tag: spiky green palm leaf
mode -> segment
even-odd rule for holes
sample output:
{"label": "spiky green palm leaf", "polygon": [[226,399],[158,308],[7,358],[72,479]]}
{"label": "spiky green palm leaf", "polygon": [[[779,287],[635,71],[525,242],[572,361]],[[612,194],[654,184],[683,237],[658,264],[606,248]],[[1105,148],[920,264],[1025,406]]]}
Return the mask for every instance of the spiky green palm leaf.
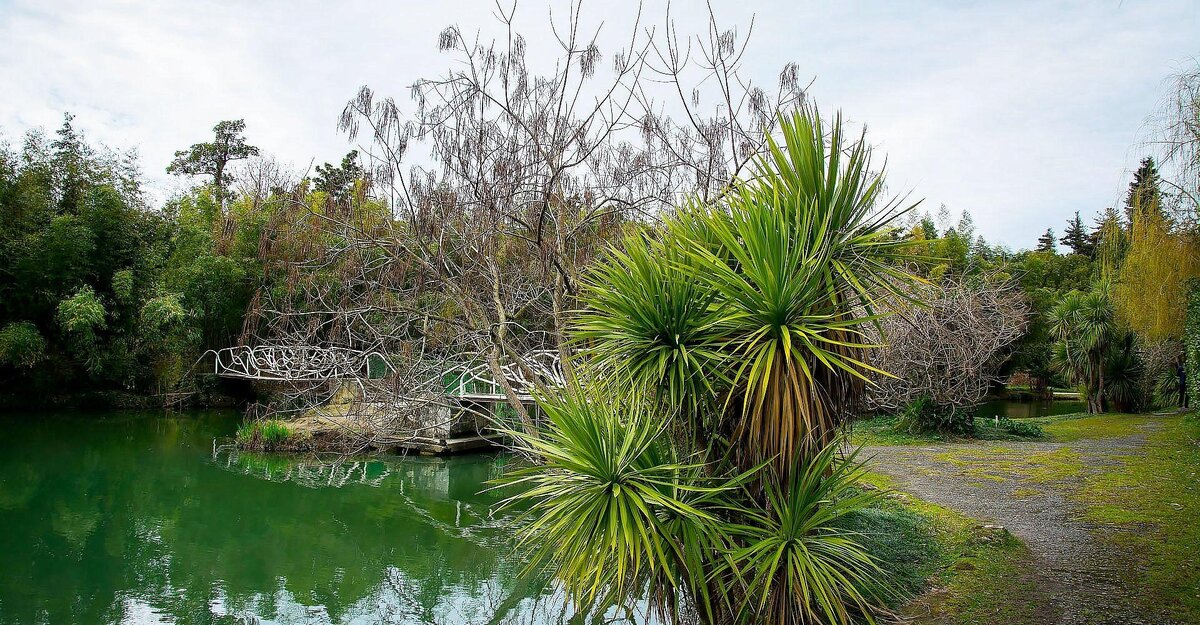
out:
{"label": "spiky green palm leaf", "polygon": [[[906,205],[904,196],[885,198],[883,170],[872,169],[872,151],[865,138],[865,130],[855,139],[847,138],[841,114],[836,114],[832,124],[826,124],[815,106],[806,106],[796,110],[779,125],[782,143],[768,136],[768,151],[757,159],[750,185],[758,192],[787,198],[794,209],[784,216],[793,216],[799,236],[808,238],[810,247],[824,246],[831,258],[822,277],[831,302],[865,306],[869,313],[880,296],[906,297],[906,285],[916,279],[906,268],[906,262],[917,258],[912,254],[913,242],[899,234],[894,224],[897,218],[915,208],[919,202]],[[804,228],[806,213],[815,213],[826,228],[820,230]]]}
{"label": "spiky green palm leaf", "polygon": [[809,458],[801,470],[765,481],[765,506],[745,510],[735,535],[741,546],[730,555],[744,584],[741,622],[805,625],[816,623],[848,625],[860,618],[873,623],[872,608],[878,598],[868,594],[882,572],[876,559],[862,548],[859,533],[843,528],[838,519],[868,506],[879,497],[879,492],[856,489],[866,469],[854,460],[857,452],[840,459],[838,443],[833,443]]}
{"label": "spiky green palm leaf", "polygon": [[1107,289],[1102,286],[1090,292],[1071,291],[1049,312],[1049,322],[1052,332],[1059,341],[1055,348],[1054,360],[1058,367],[1078,383],[1098,376],[1104,364],[1104,357],[1110,346],[1118,336],[1119,329]]}
{"label": "spiky green palm leaf", "polygon": [[630,388],[658,396],[666,407],[680,408],[690,419],[703,416],[718,387],[724,357],[712,329],[716,316],[712,293],[688,271],[679,269],[685,259],[679,247],[636,235],[626,239],[620,249],[614,248],[588,275],[584,283],[587,306],[580,314],[575,327],[575,339],[587,347],[598,370],[593,377],[615,389]]}
{"label": "spiky green palm leaf", "polygon": [[881,174],[870,170],[870,151],[864,141],[847,142],[839,118],[828,128],[813,108],[781,119],[782,143],[771,140],[769,154],[758,160],[754,177],[736,185],[718,206],[686,205],[670,220],[662,242],[631,241],[598,266],[591,275],[579,327],[593,354],[615,372],[610,378],[655,390],[670,403],[694,414],[715,400],[725,407],[720,426],[705,429],[734,436],[733,445],[747,467],[773,458],[786,471],[798,448],[810,454],[831,440],[840,419],[860,396],[869,370],[860,325],[872,321],[874,295],[916,279],[905,271],[901,258],[908,244],[889,226],[900,212],[898,201],[881,202]]}
{"label": "spiky green palm leaf", "polygon": [[[830,262],[828,212],[797,209],[792,198],[759,189],[743,189],[730,197],[727,211],[710,211],[695,220],[705,232],[702,245],[684,243],[689,265],[701,283],[713,292],[718,315],[711,332],[721,344],[732,375],[725,406],[736,426],[733,430],[734,449],[746,466],[772,460],[785,472],[794,458],[803,458],[825,445],[838,427],[839,402],[852,401],[824,382],[845,376],[863,378],[869,369],[861,352],[869,346],[860,339],[859,326],[869,318],[850,314],[828,299],[825,276]],[[712,252],[709,240],[718,243],[721,255]]]}
{"label": "spiky green palm leaf", "polygon": [[656,606],[665,613],[675,612],[683,602],[710,613],[709,583],[727,550],[726,524],[716,511],[727,506],[722,499],[748,478],[744,475],[722,480],[711,477],[703,464],[679,459],[661,419],[654,418],[642,401],[605,396],[593,389],[573,387],[558,395],[537,399],[549,423],[541,435],[509,431],[519,448],[540,460],[541,464],[512,472],[500,482],[519,491],[503,501],[503,506],[523,509],[516,520],[521,548],[529,550],[531,567],[544,567],[554,571],[572,598],[584,605],[622,601],[648,590]]}

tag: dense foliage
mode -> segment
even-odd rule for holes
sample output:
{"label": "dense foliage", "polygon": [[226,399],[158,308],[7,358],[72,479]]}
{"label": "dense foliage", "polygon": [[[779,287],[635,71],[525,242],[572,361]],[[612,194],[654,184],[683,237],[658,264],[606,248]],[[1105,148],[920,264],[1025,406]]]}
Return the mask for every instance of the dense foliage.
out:
{"label": "dense foliage", "polygon": [[668,220],[656,239],[638,233],[594,268],[586,284],[577,338],[581,343],[580,385],[538,401],[551,423],[543,434],[513,433],[521,449],[542,462],[512,478],[530,487],[511,500],[532,506],[521,532],[536,561],[552,568],[579,602],[625,604],[648,590],[651,604],[670,621],[699,619],[703,622],[845,623],[872,618],[879,565],[840,520],[866,506],[874,496],[852,490],[862,471],[853,458],[840,457],[839,428],[859,400],[870,370],[862,334],[882,296],[894,296],[914,278],[899,264],[912,242],[898,236],[892,224],[902,207],[881,197],[882,176],[872,170],[866,141],[845,136],[840,117],[829,123],[808,107],[784,119],[779,143],[771,140],[748,182],[738,182],[718,205],[693,203]]}
{"label": "dense foliage", "polygon": [[1185,366],[1187,389],[1191,407],[1195,410],[1200,409],[1200,280],[1194,280],[1189,285],[1186,326],[1184,342],[1185,348]]}
{"label": "dense foliage", "polygon": [[35,132],[27,136],[20,149],[0,150],[0,364],[6,374],[0,377],[1,392],[35,396],[60,393],[64,387],[78,390],[149,388],[155,375],[147,353],[158,348],[157,331],[170,331],[177,318],[153,315],[158,292],[176,232],[169,218],[146,207],[130,156],[95,150],[79,136],[69,115],[52,139]]}
{"label": "dense foliage", "polygon": [[[289,291],[316,282],[340,284],[333,270],[296,272],[296,262],[311,260],[329,241],[317,226],[325,210],[344,210],[378,214],[380,204],[347,192],[354,185],[338,178],[343,168],[326,165],[317,192],[309,182],[289,180],[264,163],[247,173],[248,184],[236,190],[216,187],[217,180],[204,180],[156,209],[148,205],[132,155],[94,148],[76,131],[69,115],[52,139],[35,130],[18,147],[0,149],[0,392],[19,403],[82,401],[105,404],[197,388],[206,378],[187,375],[204,352],[236,344],[245,330],[259,322],[254,314],[257,302],[287,300]],[[252,149],[239,134],[243,126],[224,124],[218,126],[244,155]],[[235,179],[222,163],[219,181],[225,188]],[[213,148],[199,144],[188,152],[202,155]],[[203,166],[193,173],[216,175]]]}

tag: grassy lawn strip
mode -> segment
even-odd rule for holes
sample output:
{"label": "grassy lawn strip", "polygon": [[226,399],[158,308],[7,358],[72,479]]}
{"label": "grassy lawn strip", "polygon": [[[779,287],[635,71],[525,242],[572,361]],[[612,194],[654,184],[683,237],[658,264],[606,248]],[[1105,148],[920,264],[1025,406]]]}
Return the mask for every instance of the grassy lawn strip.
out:
{"label": "grassy lawn strip", "polygon": [[[1179,622],[1200,623],[1200,558],[1197,554],[1200,536],[1200,418],[1167,417],[1163,428],[1152,433],[1139,453],[1121,457],[1119,463],[1104,471],[1087,477],[1077,497],[1085,506],[1085,518],[1092,522],[1118,527],[1121,531],[1107,533],[1110,539],[1126,553],[1136,554],[1142,567],[1132,582],[1144,589],[1155,606],[1167,609]],[[1096,424],[1098,431],[1105,432],[1135,419],[1127,415],[1098,417],[1113,420],[1110,424]],[[1073,423],[1067,433],[1073,435],[1082,430],[1087,423]]]}
{"label": "grassy lawn strip", "polygon": [[[918,623],[1015,625],[1038,623],[1045,617],[1045,601],[1035,585],[1025,574],[1029,553],[1021,542],[1004,531],[981,527],[976,521],[951,510],[899,493],[893,493],[875,507],[849,520],[850,527],[862,533],[865,546],[880,559],[890,587],[898,589],[900,594],[891,598],[891,604],[897,613]],[[889,488],[889,479],[877,474],[870,474],[869,479],[875,487]]]}
{"label": "grassy lawn strip", "polygon": [[976,436],[966,437],[929,432],[912,433],[897,427],[898,419],[893,416],[879,415],[854,421],[851,430],[851,444],[889,446],[920,445],[981,440],[1019,441],[1024,440],[1050,440],[1058,442],[1069,442],[1086,438],[1102,438],[1126,436],[1137,433],[1140,424],[1144,422],[1145,415],[1129,414],[1114,414],[1090,415],[1086,413],[1071,414],[1015,420],[1023,423],[1040,427],[1045,435],[1041,437],[1024,436],[1010,432],[1003,427],[996,427],[995,422],[989,419],[976,419]]}
{"label": "grassy lawn strip", "polygon": [[1059,442],[1068,442],[1089,438],[1112,438],[1132,435],[1137,433],[1141,424],[1145,422],[1146,415],[1109,413],[1096,415],[1080,414],[1038,418],[1029,420],[1039,424],[1050,438]]}
{"label": "grassy lawn strip", "polygon": [[[851,429],[851,444],[855,446],[862,445],[894,446],[901,445],[920,445],[977,440],[1033,440],[1037,438],[1011,432],[1002,425],[998,428],[992,419],[976,419],[976,433],[972,438],[934,432],[910,432],[898,427],[898,417],[882,415],[854,420]],[[1020,419],[1019,422],[1042,426],[1046,421],[1043,419]]]}

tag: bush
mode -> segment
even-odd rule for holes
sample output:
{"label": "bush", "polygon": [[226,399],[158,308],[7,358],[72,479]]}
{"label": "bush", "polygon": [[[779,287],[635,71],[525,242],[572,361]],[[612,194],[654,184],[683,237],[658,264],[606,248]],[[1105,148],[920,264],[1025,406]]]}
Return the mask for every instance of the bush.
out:
{"label": "bush", "polygon": [[923,433],[932,432],[963,435],[972,435],[975,431],[974,414],[970,409],[951,405],[938,405],[927,395],[923,395],[905,405],[897,416],[897,428],[912,433]]}
{"label": "bush", "polygon": [[1024,421],[1013,420],[1006,417],[998,419],[998,427],[1007,433],[1022,437],[1036,438],[1044,436],[1042,428],[1037,424]]}
{"label": "bush", "polygon": [[1190,404],[1193,410],[1200,411],[1200,280],[1194,280],[1189,281],[1188,304],[1184,337],[1185,365],[1187,388]]}
{"label": "bush", "polygon": [[9,323],[0,330],[0,363],[6,363],[16,367],[31,368],[45,358],[46,343],[35,325],[27,321]]}
{"label": "bush", "polygon": [[873,591],[886,597],[893,606],[901,605],[917,595],[925,588],[927,578],[934,570],[943,554],[930,519],[916,512],[884,498],[870,507],[847,514],[837,521],[838,525],[857,535],[863,549],[876,558],[882,570],[878,580],[880,588],[863,588],[864,593]]}

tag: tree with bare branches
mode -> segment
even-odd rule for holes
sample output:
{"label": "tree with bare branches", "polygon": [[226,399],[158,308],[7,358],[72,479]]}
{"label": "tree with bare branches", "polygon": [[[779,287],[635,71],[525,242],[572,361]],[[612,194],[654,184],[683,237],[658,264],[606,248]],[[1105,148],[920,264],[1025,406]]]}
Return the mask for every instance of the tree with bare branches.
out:
{"label": "tree with bare branches", "polygon": [[1008,281],[992,279],[985,275],[968,278],[946,278],[937,283],[918,284],[910,288],[908,299],[893,300],[894,314],[881,320],[876,338],[882,347],[875,350],[872,365],[890,375],[876,375],[867,395],[868,408],[876,411],[897,412],[919,399],[940,410],[963,412],[979,403],[996,380],[1000,366],[1014,344],[1023,334],[1028,322],[1029,308],[1016,285]]}
{"label": "tree with bare branches", "polygon": [[530,68],[526,35],[514,29],[515,5],[496,8],[502,35],[494,41],[452,25],[438,35],[437,46],[454,60],[446,74],[412,82],[410,107],[364,86],[343,110],[339,125],[360,147],[369,182],[363,190],[388,207],[388,218],[363,224],[355,211],[311,209],[331,243],[308,265],[337,266],[344,284],[328,292],[311,289],[288,308],[264,307],[277,321],[254,328],[269,333],[250,339],[275,343],[318,340],[309,333],[280,329],[300,317],[334,320],[358,310],[362,321],[336,321],[343,339],[393,356],[396,371],[404,372],[405,399],[436,396],[443,381],[436,369],[454,363],[484,363],[509,399],[509,410],[523,428],[533,428],[533,419],[504,374],[507,368],[537,381],[526,355],[547,350],[558,352],[569,379],[571,347],[564,332],[574,309],[582,270],[626,229],[648,226],[686,198],[714,202],[761,152],[781,113],[804,101],[795,63],[783,67],[769,93],[741,73],[747,38],[720,27],[710,8],[707,33],[681,37],[669,13],[660,28],[638,19],[617,50],[601,51],[601,28],[584,25],[578,3],[560,21],[551,17],[549,37],[558,55],[547,72]]}

